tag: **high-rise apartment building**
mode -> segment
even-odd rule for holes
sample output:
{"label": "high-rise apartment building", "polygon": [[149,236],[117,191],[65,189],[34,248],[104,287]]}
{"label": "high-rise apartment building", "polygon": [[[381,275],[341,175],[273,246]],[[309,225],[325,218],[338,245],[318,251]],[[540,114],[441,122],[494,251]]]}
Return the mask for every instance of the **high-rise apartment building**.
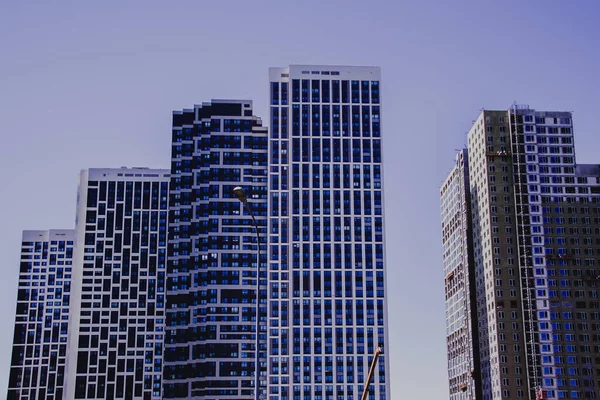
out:
{"label": "high-rise apartment building", "polygon": [[65,399],[162,399],[163,350],[165,319],[165,301],[169,174],[168,170],[140,168],[122,169],[89,169],[81,172],[78,193],[76,224],[76,246],[73,276],[67,366],[68,375]]}
{"label": "high-rise apartment building", "polygon": [[[256,358],[258,350],[262,392],[266,389],[266,305],[266,221],[267,199],[267,130],[253,113],[251,101],[214,100],[173,114],[167,293],[167,320],[165,350],[164,398],[254,399]],[[258,239],[253,229],[253,220],[232,192],[237,185],[244,188],[256,219],[261,239],[261,296],[260,313],[261,329],[256,332],[256,299]],[[255,348],[258,333],[260,348]]]}
{"label": "high-rise apartment building", "polygon": [[74,230],[43,230],[41,231],[24,231],[22,238],[15,326],[7,399],[38,400],[36,399],[59,400],[63,399],[66,374],[65,370],[69,324],[69,311],[72,300],[71,289],[73,262]]}
{"label": "high-rise apartment building", "polygon": [[[380,69],[375,67],[309,66],[270,68],[270,110],[268,232],[268,399],[360,399],[373,355],[377,345],[387,345],[386,317],[384,233],[381,140]],[[382,355],[370,388],[370,399],[389,399],[388,356]]]}
{"label": "high-rise apartment building", "polygon": [[526,106],[514,106],[506,111],[483,111],[470,130],[468,138],[470,217],[472,224],[475,283],[479,332],[477,343],[480,360],[479,370],[483,399],[558,398],[598,398],[600,383],[600,333],[599,269],[600,241],[600,166],[576,164],[571,113],[535,111]]}
{"label": "high-rise apartment building", "polygon": [[443,263],[445,278],[446,330],[450,400],[463,400],[481,398],[481,387],[475,384],[479,364],[478,349],[478,334],[475,283],[472,237],[472,230],[470,216],[468,155],[466,149],[457,154],[454,166],[440,190],[441,202],[443,257]]}

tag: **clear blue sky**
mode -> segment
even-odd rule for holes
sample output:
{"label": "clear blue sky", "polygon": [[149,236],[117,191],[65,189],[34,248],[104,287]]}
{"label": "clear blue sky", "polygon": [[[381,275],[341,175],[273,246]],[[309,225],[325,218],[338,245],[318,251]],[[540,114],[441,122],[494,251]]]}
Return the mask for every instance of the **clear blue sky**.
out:
{"label": "clear blue sky", "polygon": [[294,64],[381,65],[382,74],[390,344],[386,351],[391,358],[392,397],[396,399],[447,399],[444,304],[439,211],[439,187],[453,163],[455,150],[466,144],[465,133],[482,108],[505,109],[514,101],[539,109],[574,110],[576,149],[579,162],[600,162],[597,114],[600,107],[600,4],[597,0],[559,1],[330,1],[129,1],[77,2],[4,0],[0,5],[0,163],[0,259],[3,267],[0,283],[0,315],[6,328],[0,332],[0,394],[6,390],[15,307],[20,236],[23,229],[70,228],[74,223],[78,171],[82,168],[132,166],[169,167],[171,111],[215,98],[249,98],[255,100],[255,112],[267,120],[267,67]]}

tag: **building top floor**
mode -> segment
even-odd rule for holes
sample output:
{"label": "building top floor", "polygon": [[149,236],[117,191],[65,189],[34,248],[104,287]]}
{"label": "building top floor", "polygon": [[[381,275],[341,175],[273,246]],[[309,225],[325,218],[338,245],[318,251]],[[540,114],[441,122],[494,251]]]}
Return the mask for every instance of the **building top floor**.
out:
{"label": "building top floor", "polygon": [[170,179],[170,169],[160,169],[141,167],[133,167],[131,168],[125,167],[119,168],[90,168],[81,172],[87,172],[87,181],[94,181],[163,181],[168,182]]}
{"label": "building top floor", "polygon": [[291,79],[317,79],[326,80],[330,79],[351,80],[381,80],[381,71],[380,67],[372,66],[350,66],[328,65],[291,65],[287,67],[273,67],[269,69],[269,79],[271,82],[276,81],[288,81]]}

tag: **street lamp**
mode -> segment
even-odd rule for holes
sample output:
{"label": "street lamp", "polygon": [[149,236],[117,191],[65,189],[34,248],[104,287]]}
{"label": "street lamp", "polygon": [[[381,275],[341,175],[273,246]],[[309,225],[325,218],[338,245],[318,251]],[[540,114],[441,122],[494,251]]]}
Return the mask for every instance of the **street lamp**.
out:
{"label": "street lamp", "polygon": [[256,292],[256,315],[255,328],[256,332],[255,355],[255,400],[259,400],[260,396],[259,377],[260,372],[259,361],[259,341],[260,319],[259,315],[260,299],[260,238],[258,226],[249,203],[248,202],[246,194],[242,187],[238,186],[233,189],[233,193],[237,198],[246,208],[252,219],[257,238],[257,269]]}

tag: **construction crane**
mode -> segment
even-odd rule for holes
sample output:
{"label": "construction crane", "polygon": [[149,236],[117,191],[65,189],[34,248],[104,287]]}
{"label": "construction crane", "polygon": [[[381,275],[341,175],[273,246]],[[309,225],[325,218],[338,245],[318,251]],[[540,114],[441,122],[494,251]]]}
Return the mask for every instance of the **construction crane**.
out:
{"label": "construction crane", "polygon": [[366,384],[362,395],[361,400],[366,400],[367,398],[371,380],[373,376],[375,369],[376,364],[379,357],[379,356],[382,352],[383,351],[381,346],[378,346],[375,351],[373,360],[372,360]]}

